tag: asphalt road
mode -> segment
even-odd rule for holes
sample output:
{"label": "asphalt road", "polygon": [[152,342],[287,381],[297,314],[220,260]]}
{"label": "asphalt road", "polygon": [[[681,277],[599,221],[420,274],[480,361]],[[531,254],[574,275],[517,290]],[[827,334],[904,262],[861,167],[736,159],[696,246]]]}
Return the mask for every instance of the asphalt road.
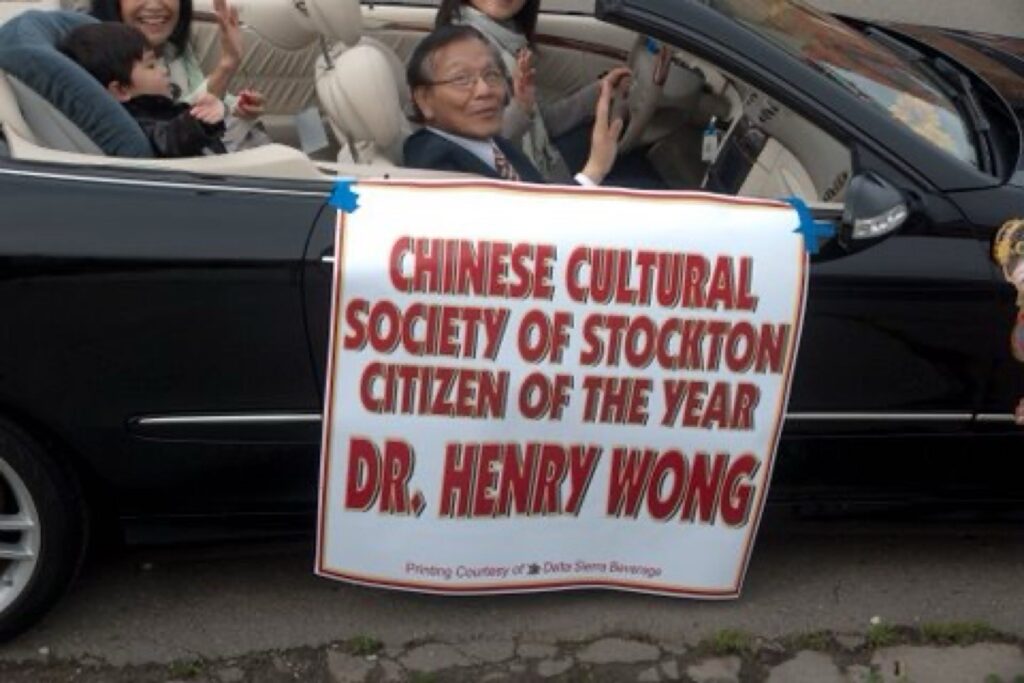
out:
{"label": "asphalt road", "polygon": [[585,640],[607,634],[645,635],[653,639],[693,643],[722,628],[733,628],[770,638],[822,629],[863,634],[873,616],[897,624],[979,620],[1007,633],[1024,634],[1024,530],[1017,524],[800,522],[782,516],[766,520],[740,601],[704,602],[598,591],[477,598],[427,596],[356,587],[312,576],[312,546],[306,542],[123,551],[93,562],[71,593],[37,629],[0,649],[0,660],[40,659],[40,647],[59,658],[98,657],[112,664],[161,662],[196,657],[219,659],[253,652],[320,645],[365,634],[396,647],[416,639],[432,639],[455,644],[477,639],[515,639],[547,642]]}
{"label": "asphalt road", "polygon": [[[736,628],[767,637],[817,630],[863,632],[874,616],[896,624],[980,620],[1004,632],[1024,634],[1024,532],[1020,524],[799,522],[783,518],[769,520],[761,531],[741,600],[726,602],[701,602],[608,592],[588,592],[481,598],[444,598],[360,588],[313,577],[312,544],[304,542],[162,549],[130,549],[93,560],[70,594],[41,625],[17,641],[0,647],[1,660],[38,659],[42,649],[55,657],[95,656],[114,664],[160,662],[193,657],[222,658],[258,651],[317,645],[369,634],[395,646],[422,637],[458,643],[474,639],[583,640],[611,633],[645,634],[657,639],[693,642],[721,628]],[[825,9],[886,19],[904,20],[1024,36],[1024,0],[812,0]]]}
{"label": "asphalt road", "polygon": [[809,0],[813,4],[829,11],[846,13],[856,16],[888,20],[903,21],[1024,37],[1024,1],[1018,0]]}

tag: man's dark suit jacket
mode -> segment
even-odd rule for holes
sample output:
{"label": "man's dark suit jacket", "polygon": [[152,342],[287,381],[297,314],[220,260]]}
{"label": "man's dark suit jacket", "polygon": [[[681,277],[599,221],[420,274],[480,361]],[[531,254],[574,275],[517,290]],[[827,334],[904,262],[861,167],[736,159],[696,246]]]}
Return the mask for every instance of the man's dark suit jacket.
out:
{"label": "man's dark suit jacket", "polygon": [[[497,172],[475,155],[459,145],[424,128],[411,135],[405,142],[403,147],[404,163],[406,167],[445,171],[471,173],[491,178],[499,179]],[[528,158],[509,141],[496,136],[493,141],[505,155],[520,177],[521,181],[540,184],[545,182],[540,173]]]}

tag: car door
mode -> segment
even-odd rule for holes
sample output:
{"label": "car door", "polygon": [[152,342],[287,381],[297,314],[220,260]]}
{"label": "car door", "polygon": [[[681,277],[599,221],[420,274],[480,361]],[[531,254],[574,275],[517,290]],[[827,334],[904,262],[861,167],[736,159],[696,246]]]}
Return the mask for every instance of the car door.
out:
{"label": "car door", "polygon": [[0,203],[4,212],[0,249],[7,263],[0,289],[0,308],[10,322],[0,334],[0,402],[43,429],[71,452],[83,455],[82,468],[116,497],[116,512],[128,516],[228,514],[309,510],[315,498],[320,403],[306,342],[301,295],[303,249],[312,224],[325,199],[327,185],[156,172],[10,163],[0,164]]}
{"label": "car door", "polygon": [[[911,488],[947,491],[957,478],[948,476],[963,456],[964,443],[950,436],[970,436],[985,389],[991,358],[990,326],[975,324],[995,315],[986,235],[971,224],[943,188],[984,187],[995,182],[937,147],[856,91],[839,88],[832,79],[778,46],[794,37],[756,37],[746,26],[701,3],[654,0],[626,0],[622,3],[597,3],[608,19],[660,38],[723,68],[811,121],[850,149],[853,176],[873,174],[898,192],[909,210],[906,222],[887,236],[835,250],[812,264],[803,334],[790,399],[779,476],[790,487],[816,490],[855,487],[877,495],[898,497]],[[838,44],[823,47],[838,64],[850,63]],[[883,81],[887,76],[883,68],[874,74]],[[800,16],[814,28],[817,19]]]}
{"label": "car door", "polygon": [[787,426],[792,434],[927,433],[961,432],[968,428],[982,396],[989,362],[987,331],[983,326],[964,323],[992,315],[992,289],[985,243],[950,200],[905,175],[886,160],[860,152],[854,166],[854,174],[873,173],[891,183],[910,204],[910,217],[887,239],[812,263],[803,336],[791,396]]}
{"label": "car door", "polygon": [[[988,361],[983,333],[962,323],[988,309],[992,294],[985,242],[939,187],[958,169],[956,161],[854,91],[846,90],[790,52],[705,3],[631,0],[622,3],[597,3],[607,19],[653,35],[706,63],[824,131],[848,151],[852,176],[873,174],[897,191],[910,213],[905,223],[887,237],[850,244],[813,263],[802,342],[790,401],[789,434],[843,433],[900,431],[945,432],[967,429],[980,399]],[[775,108],[769,107],[750,119],[753,126],[767,126]],[[829,59],[848,65],[845,55],[828,52]],[[813,37],[816,25],[811,23],[807,33]],[[825,50],[839,50],[823,40]],[[807,18],[794,11],[796,20]]]}

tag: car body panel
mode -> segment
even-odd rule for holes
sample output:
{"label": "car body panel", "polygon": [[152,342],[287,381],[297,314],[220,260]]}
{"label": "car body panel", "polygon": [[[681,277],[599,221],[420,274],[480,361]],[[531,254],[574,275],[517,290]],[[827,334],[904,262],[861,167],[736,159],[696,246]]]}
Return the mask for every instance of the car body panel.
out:
{"label": "car body panel", "polygon": [[[79,455],[126,518],[310,513],[315,504],[320,422],[329,329],[335,212],[325,206],[327,183],[254,180],[130,168],[110,169],[19,163],[0,157],[0,206],[4,207],[0,246],[6,277],[0,280],[0,305],[14,323],[0,330],[0,405]],[[599,11],[628,27],[650,33],[738,74],[850,147],[858,172],[875,172],[897,186],[912,208],[912,219],[891,238],[813,263],[804,333],[780,458],[781,492],[793,481],[806,490],[842,490],[858,477],[842,479],[847,467],[812,461],[820,446],[846,437],[939,439],[993,430],[975,419],[981,413],[1004,414],[1024,391],[1024,366],[1014,363],[1005,344],[1012,293],[989,261],[988,248],[994,230],[1020,202],[1021,193],[934,148],[776,47],[695,2],[674,0],[599,1]]]}
{"label": "car body panel", "polygon": [[[960,431],[969,423],[985,392],[994,330],[960,323],[978,314],[996,317],[991,263],[987,249],[993,223],[978,227],[942,191],[943,179],[925,165],[938,153],[868,105],[849,95],[811,70],[797,76],[801,63],[751,34],[697,3],[641,2],[599,2],[599,9],[635,27],[643,21],[664,26],[662,38],[687,50],[715,52],[745,76],[761,73],[760,88],[825,129],[831,130],[854,149],[855,172],[875,172],[890,181],[907,196],[914,217],[889,239],[856,253],[812,265],[807,313],[791,398],[788,433],[885,432],[914,428],[926,431]],[[907,171],[900,157],[911,149],[925,152],[915,170]],[[788,83],[799,78],[805,100],[787,96]],[[962,164],[941,151],[936,162],[959,169]],[[887,418],[892,414],[915,418],[916,426]],[[743,56],[729,47],[745,37]],[[999,182],[990,177],[978,184],[982,190]],[[860,124],[871,118],[872,131]],[[966,175],[981,175],[973,168]]]}
{"label": "car body panel", "polygon": [[314,469],[290,475],[297,455],[316,460],[317,438],[295,432],[294,426],[239,425],[210,439],[208,425],[183,420],[172,429],[139,422],[158,418],[320,411],[304,332],[301,294],[302,256],[309,227],[323,202],[323,198],[236,192],[227,184],[164,183],[143,174],[103,178],[2,174],[0,178],[0,202],[4,207],[4,230],[0,231],[0,249],[5,261],[0,303],[12,322],[0,335],[0,403],[54,430],[54,436],[88,461],[89,468],[118,494],[123,514],[235,512],[294,505],[295,498],[305,498]]}

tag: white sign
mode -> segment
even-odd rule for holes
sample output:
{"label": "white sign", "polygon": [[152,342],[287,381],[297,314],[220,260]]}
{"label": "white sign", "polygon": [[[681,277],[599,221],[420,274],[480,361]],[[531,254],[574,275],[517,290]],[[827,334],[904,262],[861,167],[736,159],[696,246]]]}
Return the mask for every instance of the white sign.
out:
{"label": "white sign", "polygon": [[324,576],[377,586],[445,593],[483,593],[602,587],[699,597],[738,596],[767,492],[800,333],[806,282],[806,258],[795,211],[785,204],[701,194],[551,187],[483,182],[359,183],[359,210],[340,216],[323,453],[316,571]]}

